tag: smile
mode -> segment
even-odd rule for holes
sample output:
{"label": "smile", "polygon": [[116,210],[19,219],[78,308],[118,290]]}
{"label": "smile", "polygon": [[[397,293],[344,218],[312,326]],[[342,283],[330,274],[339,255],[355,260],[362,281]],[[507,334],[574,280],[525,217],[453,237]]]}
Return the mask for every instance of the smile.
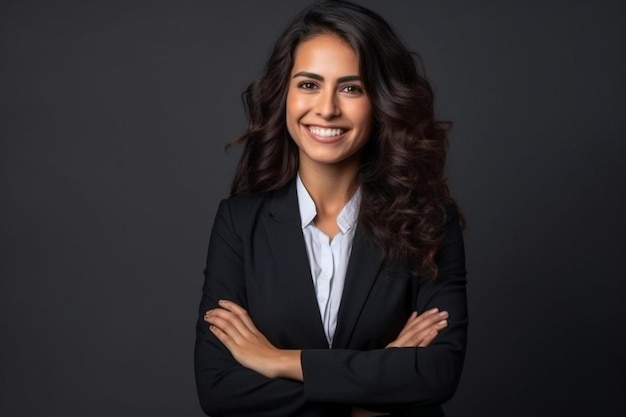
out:
{"label": "smile", "polygon": [[309,126],[308,129],[311,133],[319,137],[324,138],[330,138],[337,137],[343,135],[346,131],[345,129],[335,128],[324,128],[316,126]]}

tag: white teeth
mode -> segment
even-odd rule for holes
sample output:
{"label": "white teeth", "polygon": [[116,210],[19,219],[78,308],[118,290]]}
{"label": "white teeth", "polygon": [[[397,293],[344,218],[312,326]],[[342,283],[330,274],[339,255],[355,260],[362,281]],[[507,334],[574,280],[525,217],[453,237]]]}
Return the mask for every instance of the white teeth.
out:
{"label": "white teeth", "polygon": [[332,137],[342,135],[345,131],[342,129],[323,128],[319,127],[312,126],[308,128],[312,133],[318,136],[323,137]]}

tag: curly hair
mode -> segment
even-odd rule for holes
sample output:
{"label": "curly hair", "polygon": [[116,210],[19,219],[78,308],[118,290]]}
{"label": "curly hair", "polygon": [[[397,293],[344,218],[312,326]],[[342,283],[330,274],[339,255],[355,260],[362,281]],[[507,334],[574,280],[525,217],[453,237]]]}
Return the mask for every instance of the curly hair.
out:
{"label": "curly hair", "polygon": [[329,33],[339,36],[351,46],[358,56],[361,76],[373,109],[373,134],[363,150],[359,175],[362,197],[358,224],[384,248],[385,258],[404,261],[417,273],[437,275],[435,255],[442,242],[446,217],[446,206],[453,205],[445,175],[448,131],[451,123],[434,120],[434,92],[416,64],[417,56],[407,49],[384,19],[373,11],[346,1],[325,1],[315,3],[297,16],[278,39],[261,74],[242,95],[248,118],[248,128],[231,144],[243,144],[244,148],[232,185],[231,194],[261,193],[282,188],[296,177],[299,161],[298,148],[290,137],[285,123],[288,82],[294,59],[294,52],[300,43],[317,35]]}

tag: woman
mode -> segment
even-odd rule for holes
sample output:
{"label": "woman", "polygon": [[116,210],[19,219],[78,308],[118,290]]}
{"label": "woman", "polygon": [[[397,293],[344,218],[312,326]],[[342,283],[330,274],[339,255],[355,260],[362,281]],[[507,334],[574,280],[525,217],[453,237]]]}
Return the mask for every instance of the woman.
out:
{"label": "woman", "polygon": [[204,412],[212,416],[379,416],[443,416],[440,405],[453,395],[461,373],[466,343],[467,322],[464,253],[459,217],[445,181],[446,126],[434,120],[432,91],[425,79],[418,75],[413,58],[380,15],[344,1],[320,2],[302,12],[279,38],[263,73],[245,92],[249,124],[237,142],[245,146],[234,180],[231,197],[220,203],[210,242],[197,330],[195,364],[198,393]]}

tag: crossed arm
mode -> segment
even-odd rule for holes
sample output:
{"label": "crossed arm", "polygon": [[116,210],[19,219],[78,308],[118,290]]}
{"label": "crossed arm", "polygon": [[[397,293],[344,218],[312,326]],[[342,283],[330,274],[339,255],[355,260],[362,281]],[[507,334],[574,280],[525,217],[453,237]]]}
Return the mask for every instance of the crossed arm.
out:
{"label": "crossed arm", "polygon": [[[276,349],[256,327],[246,310],[232,301],[219,300],[219,307],[206,312],[204,319],[213,333],[227,348],[238,363],[269,378],[286,378],[298,381],[304,381],[301,363],[301,351],[293,349]],[[441,330],[447,326],[448,313],[435,308],[420,314],[413,312],[397,338],[386,346],[386,348],[419,347],[425,347],[429,345]]]}
{"label": "crossed arm", "polygon": [[[224,300],[218,300],[219,307],[206,312],[204,319],[208,324],[211,331],[228,349],[238,363],[268,378],[286,378],[304,382],[304,377],[301,362],[301,351],[294,349],[279,349],[273,346],[267,339],[256,327],[246,310],[232,301]],[[386,348],[418,347],[425,347],[429,345],[441,330],[447,326],[448,313],[435,308],[420,314],[413,312],[396,339],[387,345]],[[383,414],[353,407],[351,417],[371,417],[378,416]]]}

